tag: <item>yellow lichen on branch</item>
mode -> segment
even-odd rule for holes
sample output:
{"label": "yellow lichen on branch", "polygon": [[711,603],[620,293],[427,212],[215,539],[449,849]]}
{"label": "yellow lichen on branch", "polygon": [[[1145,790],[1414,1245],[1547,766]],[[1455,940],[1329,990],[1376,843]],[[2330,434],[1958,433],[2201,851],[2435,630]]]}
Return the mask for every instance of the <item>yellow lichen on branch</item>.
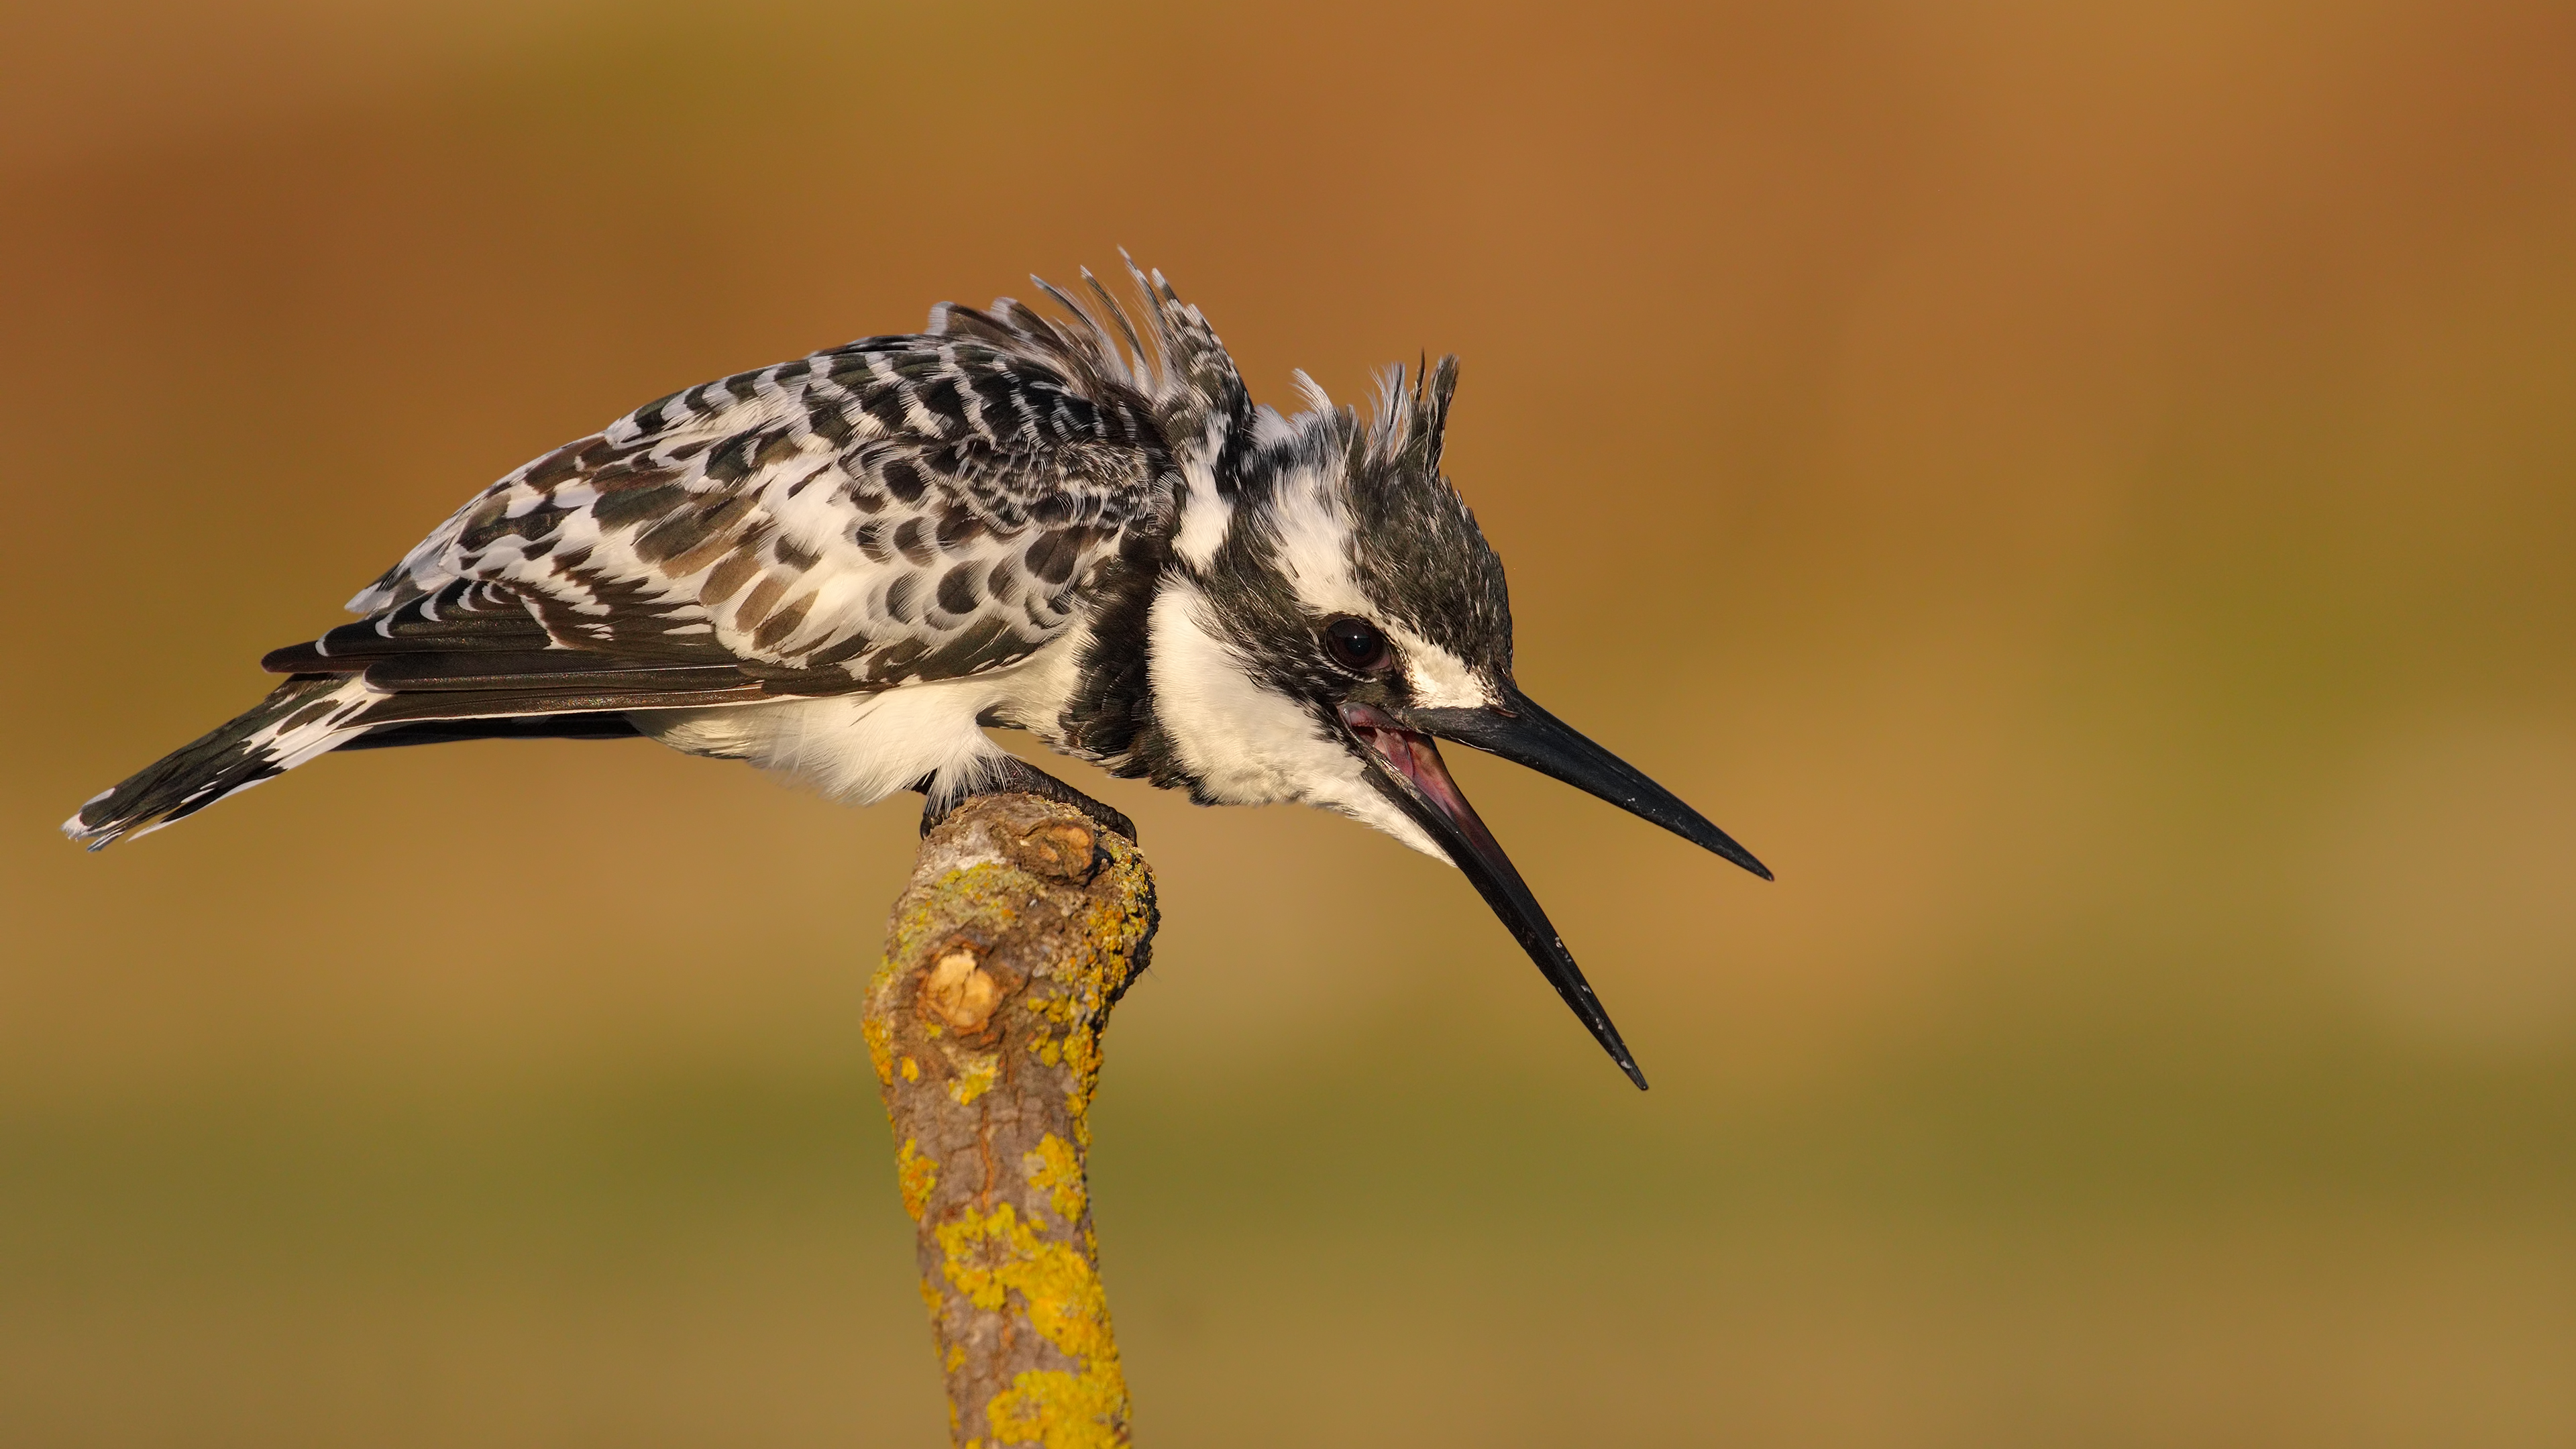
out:
{"label": "yellow lichen on branch", "polygon": [[938,1179],[937,1165],[932,1159],[920,1153],[916,1142],[907,1139],[899,1149],[897,1163],[899,1187],[907,1214],[918,1223],[921,1219]]}
{"label": "yellow lichen on branch", "polygon": [[1156,919],[1151,878],[1133,844],[1053,801],[1017,795],[972,800],[926,838],[912,884],[898,902],[884,961],[869,987],[864,1030],[898,1140],[897,1176],[905,1207],[920,1226],[920,1267],[950,1398],[954,1441],[961,1446],[1041,1445],[1048,1449],[1103,1449],[1128,1442],[1128,1403],[1100,1276],[1083,1158],[1101,1063],[1100,1038],[1112,1005],[1143,966]]}

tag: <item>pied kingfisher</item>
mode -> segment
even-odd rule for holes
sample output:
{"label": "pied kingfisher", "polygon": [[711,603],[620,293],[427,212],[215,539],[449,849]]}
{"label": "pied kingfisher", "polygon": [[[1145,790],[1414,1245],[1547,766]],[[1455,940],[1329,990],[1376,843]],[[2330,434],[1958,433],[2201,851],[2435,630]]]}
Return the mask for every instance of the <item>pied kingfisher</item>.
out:
{"label": "pied kingfisher", "polygon": [[1439,465],[1456,359],[1388,375],[1369,423],[1297,374],[1308,409],[1292,416],[1255,404],[1201,312],[1130,264],[1146,333],[1088,272],[1089,305],[1038,281],[1064,314],[1053,318],[1004,298],[986,312],[942,304],[922,335],[878,336],[672,394],[527,464],[483,490],[346,607],[364,617],[263,659],[285,681],[257,706],[89,801],[63,829],[94,848],[162,826],[329,751],[485,738],[647,736],[688,753],[749,761],[861,804],[910,788],[926,794],[925,829],[970,794],[1029,790],[1065,801],[1132,839],[1126,818],[997,748],[982,727],[1025,728],[1054,750],[1214,805],[1302,801],[1347,815],[1461,868],[1612,1059],[1642,1089],[1645,1079],[1542,909],[1444,768],[1435,737],[1486,750],[1586,790],[1769,879],[1765,866],[1686,804],[1540,708],[1516,688],[1504,570]]}

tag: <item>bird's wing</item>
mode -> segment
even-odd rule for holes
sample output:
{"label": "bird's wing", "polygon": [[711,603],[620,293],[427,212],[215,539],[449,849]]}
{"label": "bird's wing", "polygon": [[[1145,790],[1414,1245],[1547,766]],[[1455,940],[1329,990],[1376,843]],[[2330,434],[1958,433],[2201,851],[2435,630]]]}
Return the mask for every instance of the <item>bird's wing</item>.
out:
{"label": "bird's wing", "polygon": [[641,707],[854,691],[981,672],[1023,659],[1069,625],[1081,582],[1131,528],[1168,516],[1173,463],[1143,386],[1148,373],[1097,326],[1075,331],[1005,301],[989,313],[943,307],[928,334],[874,338],[673,394],[523,466],[466,505],[349,606],[367,618],[269,656],[278,673],[364,673],[370,686],[420,698],[369,712],[370,719]]}

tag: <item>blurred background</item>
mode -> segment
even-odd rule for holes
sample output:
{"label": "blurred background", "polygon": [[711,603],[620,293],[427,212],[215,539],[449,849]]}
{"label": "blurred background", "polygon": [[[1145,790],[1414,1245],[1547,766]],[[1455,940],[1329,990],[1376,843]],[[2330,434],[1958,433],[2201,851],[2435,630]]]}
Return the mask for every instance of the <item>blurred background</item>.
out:
{"label": "blurred background", "polygon": [[86,858],[52,833],[83,798],[254,700],[262,650],[301,638],[485,480],[660,393],[1137,254],[1205,308],[1266,401],[1302,366],[1342,397],[1425,349],[1466,358],[1448,460],[1512,571],[1525,685],[1694,802],[1778,868],[1769,887],[1574,792],[1479,757],[1458,770],[1581,956],[1657,1086],[1629,1090],[1458,877],[1350,824],[1301,811],[1212,811],[1068,767],[1141,823],[1168,913],[1153,971],[1119,1014],[1094,1170],[1111,1295],[1147,1445],[2537,1445],[2576,1442],[2576,13],[2506,0],[1508,7],[1107,7],[110,0],[11,10],[0,56],[0,426],[9,440],[0,903],[0,1437],[21,1446],[936,1444],[943,1408],[856,1010],[914,839],[909,805],[854,813],[649,744],[471,745],[329,759],[146,842]]}

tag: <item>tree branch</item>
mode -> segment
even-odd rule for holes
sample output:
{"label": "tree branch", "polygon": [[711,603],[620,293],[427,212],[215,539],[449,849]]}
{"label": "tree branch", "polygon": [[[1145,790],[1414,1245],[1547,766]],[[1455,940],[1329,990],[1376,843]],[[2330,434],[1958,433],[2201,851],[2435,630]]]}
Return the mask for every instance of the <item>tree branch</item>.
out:
{"label": "tree branch", "polygon": [[1088,1110],[1096,1089],[1108,1011],[1144,966],[1157,919],[1151,875],[1136,847],[1067,806],[1025,794],[974,798],[926,836],[909,886],[897,903],[884,960],[868,991],[863,1027],[893,1126],[903,1203],[919,1226],[918,1260],[947,1384],[954,1444],[1087,1449],[1128,1443],[1129,1404],[1102,1290],[1087,1187]]}

